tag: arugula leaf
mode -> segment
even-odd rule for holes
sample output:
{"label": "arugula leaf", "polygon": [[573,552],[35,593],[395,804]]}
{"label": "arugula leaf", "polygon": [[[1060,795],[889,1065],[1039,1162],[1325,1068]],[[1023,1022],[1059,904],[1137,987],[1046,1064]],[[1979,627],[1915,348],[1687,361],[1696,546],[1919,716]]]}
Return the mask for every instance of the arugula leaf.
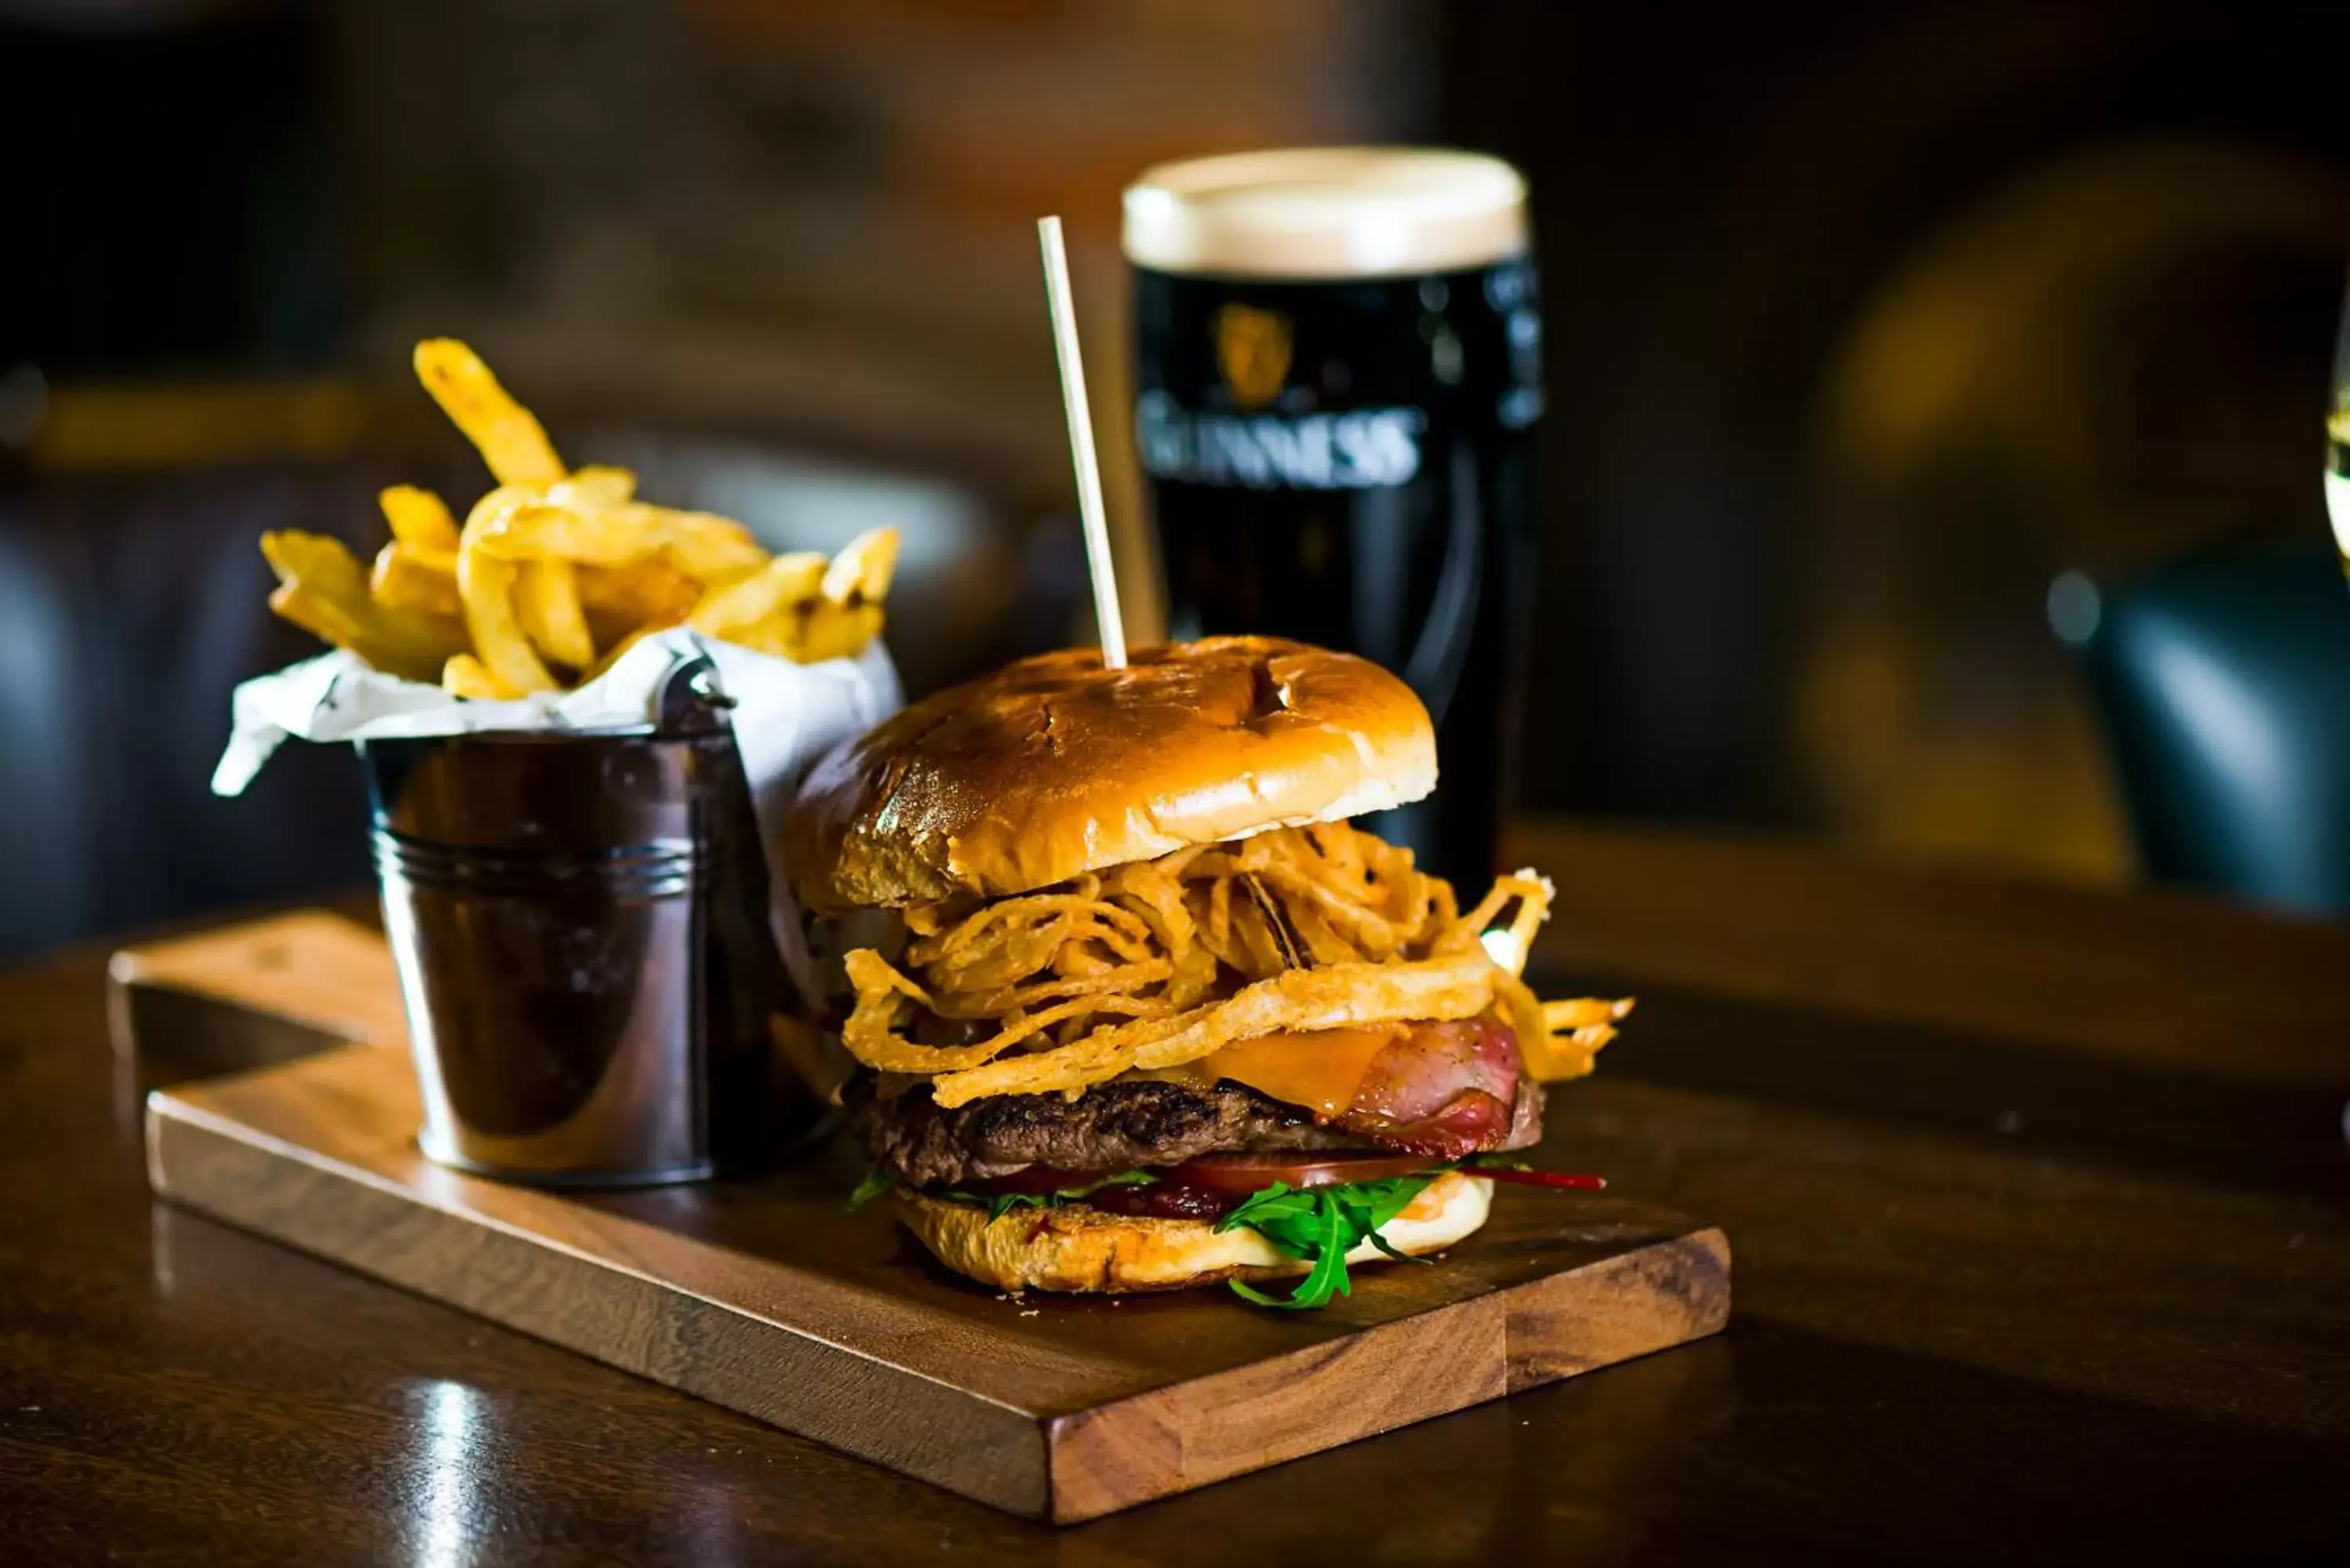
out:
{"label": "arugula leaf", "polygon": [[1284,1253],[1314,1265],[1287,1299],[1273,1296],[1237,1280],[1229,1282],[1235,1293],[1254,1304],[1284,1309],[1313,1309],[1325,1305],[1334,1294],[1350,1294],[1346,1256],[1367,1240],[1388,1257],[1403,1258],[1378,1232],[1442,1173],[1440,1169],[1420,1174],[1327,1187],[1295,1189],[1279,1181],[1243,1200],[1217,1224],[1219,1232],[1244,1225]]}
{"label": "arugula leaf", "polygon": [[870,1168],[855,1189],[847,1200],[847,1209],[854,1212],[898,1184],[898,1178],[895,1173],[879,1167]]}
{"label": "arugula leaf", "polygon": [[1055,1196],[1082,1197],[1105,1188],[1119,1186],[1135,1186],[1153,1184],[1160,1179],[1146,1170],[1131,1169],[1125,1172],[1106,1176],[1079,1189],[1065,1189]]}
{"label": "arugula leaf", "polygon": [[1433,1266],[1430,1260],[1413,1257],[1392,1247],[1380,1231],[1416,1198],[1436,1173],[1431,1173],[1417,1186],[1393,1192],[1375,1191],[1356,1196],[1353,1189],[1340,1189],[1336,1196],[1341,1205],[1359,1205],[1359,1221],[1367,1238],[1377,1250],[1390,1259],[1425,1266]]}
{"label": "arugula leaf", "polygon": [[935,1194],[941,1199],[987,1208],[990,1223],[1015,1210],[1024,1208],[1055,1208],[1081,1199],[1103,1188],[1150,1184],[1159,1179],[1140,1169],[1109,1175],[1081,1186],[1045,1193],[1009,1193],[984,1195],[951,1189]]}

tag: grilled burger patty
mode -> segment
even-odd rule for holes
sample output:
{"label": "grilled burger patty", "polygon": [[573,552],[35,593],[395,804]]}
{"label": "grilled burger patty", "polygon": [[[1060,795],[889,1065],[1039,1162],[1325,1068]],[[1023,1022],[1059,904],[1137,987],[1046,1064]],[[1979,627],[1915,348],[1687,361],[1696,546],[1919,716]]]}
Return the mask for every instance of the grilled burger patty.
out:
{"label": "grilled burger patty", "polygon": [[[991,1096],[941,1110],[923,1086],[884,1099],[875,1093],[873,1079],[861,1077],[846,1093],[851,1124],[864,1138],[875,1163],[916,1186],[954,1185],[1006,1176],[1033,1165],[1076,1171],[1107,1171],[1169,1166],[1211,1154],[1375,1147],[1378,1140],[1317,1124],[1307,1110],[1231,1081],[1203,1090],[1159,1080],[1125,1080],[1097,1085],[1073,1102],[1056,1094]],[[1505,1136],[1491,1146],[1507,1150],[1529,1147],[1542,1137],[1543,1087],[1529,1075],[1518,1082]]]}
{"label": "grilled burger patty", "polygon": [[872,1093],[871,1080],[859,1079],[847,1092],[851,1125],[862,1135],[875,1161],[913,1185],[954,1184],[1004,1176],[1035,1164],[1072,1170],[1108,1170],[1176,1163],[1216,1151],[1342,1148],[1358,1141],[1316,1125],[1307,1111],[1230,1082],[1203,1092],[1156,1080],[1118,1081],[1095,1086],[1073,1103],[1056,1094],[992,1096],[942,1110],[920,1086],[885,1101]]}

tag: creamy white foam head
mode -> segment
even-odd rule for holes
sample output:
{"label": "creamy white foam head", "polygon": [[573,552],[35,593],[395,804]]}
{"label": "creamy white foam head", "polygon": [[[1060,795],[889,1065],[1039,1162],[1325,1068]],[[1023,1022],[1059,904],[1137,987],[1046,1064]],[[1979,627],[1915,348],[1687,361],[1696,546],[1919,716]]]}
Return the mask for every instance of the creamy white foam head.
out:
{"label": "creamy white foam head", "polygon": [[1124,193],[1124,250],[1133,264],[1168,273],[1281,278],[1328,279],[1422,274],[1483,266],[1523,254],[1527,246],[1524,182],[1515,170],[1498,159],[1465,152],[1419,149],[1335,148],[1258,151],[1166,163],[1149,170]]}

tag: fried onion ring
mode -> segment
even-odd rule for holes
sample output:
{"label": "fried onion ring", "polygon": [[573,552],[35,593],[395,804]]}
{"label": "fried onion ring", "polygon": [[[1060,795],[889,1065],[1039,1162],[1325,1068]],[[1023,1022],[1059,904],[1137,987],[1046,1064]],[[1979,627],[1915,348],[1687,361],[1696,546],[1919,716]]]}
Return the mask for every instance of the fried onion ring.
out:
{"label": "fried onion ring", "polygon": [[[1471,910],[1460,912],[1451,884],[1417,870],[1410,852],[1342,823],[1274,831],[1083,876],[1050,888],[982,904],[954,900],[907,909],[904,971],[867,949],[846,957],[856,1002],[842,1035],[851,1055],[876,1071],[928,1077],[942,1107],[989,1096],[1058,1092],[1073,1096],[1127,1070],[1180,1066],[1242,1038],[1392,1022],[1460,1019],[1499,1006],[1515,1031],[1529,1071],[1541,1079],[1582,1076],[1632,1003],[1597,999],[1541,1003],[1518,973],[1555,893],[1551,882],[1529,870],[1502,877]],[[966,1045],[925,1045],[899,1033],[910,1007],[945,1022],[996,1024],[989,1037]],[[1482,940],[1489,931],[1508,935],[1493,945],[1512,961],[1496,962]]]}

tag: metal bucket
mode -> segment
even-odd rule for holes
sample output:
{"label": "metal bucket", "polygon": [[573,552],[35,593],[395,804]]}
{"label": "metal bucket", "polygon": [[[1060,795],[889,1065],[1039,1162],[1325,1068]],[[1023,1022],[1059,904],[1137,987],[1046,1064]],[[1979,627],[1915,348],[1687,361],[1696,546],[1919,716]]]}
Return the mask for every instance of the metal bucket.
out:
{"label": "metal bucket", "polygon": [[710,665],[696,659],[671,675],[655,724],[608,732],[493,733],[363,742],[359,748],[369,792],[373,851],[425,1109],[420,1146],[433,1160],[473,1172],[541,1185],[624,1186],[684,1181],[765,1165],[821,1131],[827,1106],[779,1061],[771,1033],[775,1015],[803,1020],[807,1012],[776,953],[767,919],[765,860],[723,701],[710,695]]}

